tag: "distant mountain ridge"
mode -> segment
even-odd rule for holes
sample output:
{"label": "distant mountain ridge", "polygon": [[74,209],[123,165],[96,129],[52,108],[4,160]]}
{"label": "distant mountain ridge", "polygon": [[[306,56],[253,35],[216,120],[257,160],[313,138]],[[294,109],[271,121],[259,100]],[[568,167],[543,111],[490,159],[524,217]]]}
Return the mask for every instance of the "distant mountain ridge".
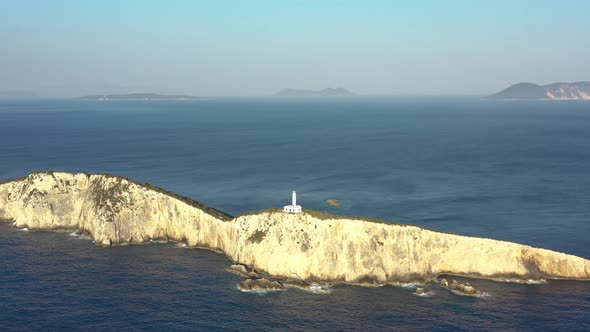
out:
{"label": "distant mountain ridge", "polygon": [[510,100],[590,100],[590,82],[576,82],[574,83],[556,83],[545,85],[539,85],[531,83],[521,83],[515,84],[499,92],[488,97],[489,99]]}
{"label": "distant mountain ridge", "polygon": [[296,89],[286,88],[281,90],[274,94],[274,96],[355,96],[356,94],[344,88],[338,87],[340,88],[328,88],[320,90],[314,90]]}
{"label": "distant mountain ridge", "polygon": [[191,96],[187,95],[166,95],[150,93],[133,93],[129,94],[114,94],[100,95],[96,95],[82,96],[75,99],[92,100],[192,100],[203,99],[204,97]]}

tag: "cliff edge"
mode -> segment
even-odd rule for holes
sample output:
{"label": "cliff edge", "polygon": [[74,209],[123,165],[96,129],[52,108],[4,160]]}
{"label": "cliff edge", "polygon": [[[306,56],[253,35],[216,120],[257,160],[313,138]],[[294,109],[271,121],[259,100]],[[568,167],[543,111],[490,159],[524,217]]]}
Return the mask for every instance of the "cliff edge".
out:
{"label": "cliff edge", "polygon": [[416,281],[425,282],[444,274],[493,279],[565,279],[590,280],[590,261],[579,257],[509,242],[441,233],[413,226],[374,222],[343,217],[319,218],[310,213],[294,214],[272,211],[234,217],[190,199],[173,194],[152,186],[113,175],[53,172],[36,172],[25,177],[0,184],[0,219],[12,221],[15,227],[26,227],[33,230],[81,230],[98,244],[107,246],[130,243],[143,243],[155,239],[184,242],[189,246],[207,248],[222,252],[234,261],[275,276],[287,277],[295,275],[304,280],[380,284]]}

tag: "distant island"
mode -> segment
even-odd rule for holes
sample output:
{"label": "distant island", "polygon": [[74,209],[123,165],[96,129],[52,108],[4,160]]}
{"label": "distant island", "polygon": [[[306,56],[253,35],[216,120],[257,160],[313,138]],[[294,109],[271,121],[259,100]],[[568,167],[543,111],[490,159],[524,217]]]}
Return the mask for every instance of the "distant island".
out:
{"label": "distant island", "polygon": [[296,89],[286,88],[281,90],[274,94],[274,96],[355,96],[356,94],[344,88],[338,87],[340,88],[328,88],[321,90],[312,90]]}
{"label": "distant island", "polygon": [[506,100],[590,100],[590,82],[577,82],[575,83],[556,83],[545,85],[539,85],[531,83],[518,83],[488,97],[489,99]]}
{"label": "distant island", "polygon": [[166,95],[150,93],[133,93],[129,94],[116,94],[100,95],[96,95],[82,96],[75,99],[88,100],[98,100],[102,101],[115,100],[193,100],[204,99],[204,97],[191,96],[187,95]]}

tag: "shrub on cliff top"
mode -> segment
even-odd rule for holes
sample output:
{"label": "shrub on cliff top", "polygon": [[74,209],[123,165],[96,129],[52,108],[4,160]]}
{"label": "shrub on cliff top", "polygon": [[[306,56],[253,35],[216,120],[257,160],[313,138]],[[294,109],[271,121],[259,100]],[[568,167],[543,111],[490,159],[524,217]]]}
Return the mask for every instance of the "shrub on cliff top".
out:
{"label": "shrub on cliff top", "polygon": [[256,211],[246,211],[239,214],[238,216],[243,216],[256,215],[264,213],[271,213],[275,212],[282,211],[281,209],[274,207]]}
{"label": "shrub on cliff top", "polygon": [[312,210],[308,209],[304,209],[303,212],[316,218],[321,220],[340,219],[345,219],[358,220],[376,223],[388,224],[406,226],[415,226],[413,225],[389,221],[377,218],[362,216],[347,216],[337,215],[321,211]]}

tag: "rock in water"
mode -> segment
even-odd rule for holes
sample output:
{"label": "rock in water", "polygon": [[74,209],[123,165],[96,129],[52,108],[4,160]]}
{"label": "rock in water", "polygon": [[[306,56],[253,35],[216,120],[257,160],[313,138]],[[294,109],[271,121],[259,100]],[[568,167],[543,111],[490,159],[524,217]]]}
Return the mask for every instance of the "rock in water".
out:
{"label": "rock in water", "polygon": [[234,264],[227,268],[227,271],[246,277],[249,277],[249,274],[250,272],[245,265],[241,264]]}
{"label": "rock in water", "polygon": [[330,206],[339,207],[340,205],[340,201],[336,199],[332,198],[327,199],[326,201]]}
{"label": "rock in water", "polygon": [[247,279],[239,283],[240,290],[245,291],[273,291],[284,290],[284,286],[277,281],[271,281],[267,279],[263,278],[257,279]]}
{"label": "rock in water", "polygon": [[282,284],[286,286],[299,288],[308,290],[310,286],[310,284],[306,282],[297,276],[296,275],[292,275],[282,280]]}
{"label": "rock in water", "polygon": [[25,177],[0,184],[0,220],[14,221],[15,227],[48,230],[81,230],[98,244],[117,245],[127,243],[141,243],[156,239],[182,242],[190,246],[207,248],[225,253],[231,260],[277,277],[288,277],[293,274],[306,281],[361,283],[369,280],[374,284],[405,282],[425,282],[444,274],[467,276],[479,278],[526,279],[567,279],[590,280],[590,261],[579,257],[509,242],[440,233],[413,226],[328,215],[320,218],[308,213],[292,214],[274,211],[242,216],[236,218],[190,199],[167,192],[159,188],[113,175],[52,172],[36,172]]}
{"label": "rock in water", "polygon": [[473,287],[468,283],[459,283],[455,280],[453,280],[451,284],[447,287],[451,290],[454,291],[463,295],[474,295],[477,293],[474,287]]}

